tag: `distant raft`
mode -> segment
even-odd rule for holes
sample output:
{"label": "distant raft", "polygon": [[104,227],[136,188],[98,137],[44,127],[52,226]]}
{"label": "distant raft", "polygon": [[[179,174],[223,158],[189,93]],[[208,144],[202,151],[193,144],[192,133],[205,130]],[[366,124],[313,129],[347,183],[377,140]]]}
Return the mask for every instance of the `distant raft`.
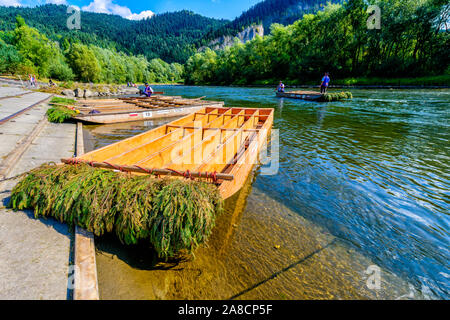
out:
{"label": "distant raft", "polygon": [[128,122],[182,116],[201,110],[206,107],[224,107],[224,101],[212,101],[202,100],[204,97],[193,99],[188,99],[177,96],[162,96],[156,95],[151,97],[140,97],[109,99],[81,99],[77,101],[68,99],[63,99],[51,102],[52,108],[47,111],[47,115],[50,122],[61,123],[70,119],[89,123],[104,124]]}
{"label": "distant raft", "polygon": [[339,101],[341,100],[352,99],[353,97],[351,92],[338,92],[321,94],[321,93],[313,91],[291,91],[289,92],[276,92],[276,96],[282,98],[289,98],[306,100],[310,101],[323,102]]}
{"label": "distant raft", "polygon": [[225,102],[200,100],[203,98],[193,99],[187,99],[177,96],[157,96],[138,98],[102,99],[82,100],[78,101],[76,108],[80,113],[72,117],[76,120],[91,123],[102,124],[126,122],[182,116],[198,111],[206,107],[223,107]]}

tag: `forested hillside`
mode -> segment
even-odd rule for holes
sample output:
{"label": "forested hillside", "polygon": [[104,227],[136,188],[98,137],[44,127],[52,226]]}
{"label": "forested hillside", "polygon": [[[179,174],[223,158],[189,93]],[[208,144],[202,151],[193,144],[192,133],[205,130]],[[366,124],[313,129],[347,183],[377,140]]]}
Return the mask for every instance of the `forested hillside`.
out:
{"label": "forested hillside", "polygon": [[148,59],[159,58],[168,62],[185,62],[189,56],[195,52],[193,44],[203,37],[206,33],[223,25],[229,21],[207,18],[189,11],[174,12],[156,15],[149,19],[138,21],[133,21],[114,15],[87,12],[81,11],[81,30],[69,30],[66,25],[67,18],[71,16],[67,12],[67,6],[50,4],[34,7],[0,7],[0,30],[10,31],[15,28],[15,17],[19,15],[24,18],[28,25],[35,28],[51,40],[62,42],[66,40],[70,43],[80,41],[85,44],[92,44],[105,48],[113,48],[132,55],[142,54]]}
{"label": "forested hillside", "polygon": [[[13,31],[0,31],[0,73],[9,73],[21,75],[35,74],[40,78],[50,78],[68,82],[75,80],[86,82],[117,83],[135,82],[182,82],[183,66],[177,63],[169,64],[160,59],[147,60],[143,55],[128,55],[113,48],[103,48],[92,44],[88,45],[76,39],[70,41],[66,38],[61,42],[54,41],[48,38],[36,29],[28,26],[22,17],[17,16]],[[58,34],[54,35],[59,38]]]}
{"label": "forested hillside", "polygon": [[368,29],[367,22],[369,16],[366,11],[368,4],[363,0],[349,0],[342,5],[330,4],[315,14],[307,14],[289,26],[272,25],[271,33],[263,38],[259,37],[245,44],[237,43],[233,46],[217,52],[208,49],[191,57],[185,66],[186,82],[198,84],[249,84],[265,82],[275,83],[281,79],[289,79],[291,83],[303,83],[311,79],[317,79],[326,71],[331,73],[332,78],[361,77],[411,77],[448,74],[450,59],[450,36],[445,27],[449,14],[450,5],[444,0],[377,0],[381,10],[381,29]]}
{"label": "forested hillside", "polygon": [[[129,50],[135,54],[143,54],[150,58],[158,57],[169,62],[185,62],[196,50],[194,44],[208,32],[216,29],[225,24],[226,20],[218,20],[207,18],[189,11],[179,11],[181,12],[159,14],[150,19],[139,21],[134,25],[130,26],[124,36],[116,41],[128,47]],[[152,53],[148,53],[150,48],[152,48]],[[130,34],[132,38],[135,33],[134,39],[130,39]]]}

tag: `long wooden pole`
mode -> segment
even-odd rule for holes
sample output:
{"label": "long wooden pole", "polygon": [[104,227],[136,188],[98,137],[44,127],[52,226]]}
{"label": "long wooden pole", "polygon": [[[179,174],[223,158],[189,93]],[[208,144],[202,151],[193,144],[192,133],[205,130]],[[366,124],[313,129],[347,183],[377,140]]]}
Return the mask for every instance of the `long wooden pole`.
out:
{"label": "long wooden pole", "polygon": [[139,173],[159,175],[178,176],[182,176],[195,178],[214,179],[225,180],[230,181],[234,179],[233,175],[221,173],[197,172],[183,172],[167,169],[160,169],[144,168],[136,166],[117,165],[104,162],[96,162],[73,158],[68,159],[64,158],[60,161],[65,164],[71,164],[84,163],[89,165],[93,167],[100,168],[108,169],[119,170],[126,172],[134,172]]}

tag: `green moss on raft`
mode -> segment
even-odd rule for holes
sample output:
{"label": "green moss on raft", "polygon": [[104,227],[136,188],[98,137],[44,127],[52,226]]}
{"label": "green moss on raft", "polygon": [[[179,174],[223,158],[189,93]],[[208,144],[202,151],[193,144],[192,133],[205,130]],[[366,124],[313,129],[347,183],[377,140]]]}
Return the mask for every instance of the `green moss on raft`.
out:
{"label": "green moss on raft", "polygon": [[327,93],[323,94],[319,101],[323,101],[328,102],[343,100],[348,99],[352,99],[353,97],[351,92],[337,92],[335,93]]}
{"label": "green moss on raft", "polygon": [[197,181],[174,179],[160,179],[147,176],[128,175],[108,170],[92,168],[86,164],[75,165],[50,165],[46,164],[29,172],[13,189],[8,206],[15,210],[34,209],[35,217],[52,217],[71,226],[77,225],[90,231],[99,236],[109,233],[115,233],[124,244],[136,244],[140,241],[147,241],[162,258],[174,257],[180,254],[191,253],[201,244],[207,240],[215,224],[216,216],[223,211],[223,202],[218,189],[214,184],[203,181]]}
{"label": "green moss on raft", "polygon": [[73,105],[75,104],[75,100],[73,99],[58,97],[54,97],[50,100],[50,104],[55,103],[62,104]]}
{"label": "green moss on raft", "polygon": [[53,106],[53,107],[47,110],[46,114],[49,121],[55,123],[62,123],[70,119],[74,116],[76,115],[76,111],[75,111],[63,106]]}

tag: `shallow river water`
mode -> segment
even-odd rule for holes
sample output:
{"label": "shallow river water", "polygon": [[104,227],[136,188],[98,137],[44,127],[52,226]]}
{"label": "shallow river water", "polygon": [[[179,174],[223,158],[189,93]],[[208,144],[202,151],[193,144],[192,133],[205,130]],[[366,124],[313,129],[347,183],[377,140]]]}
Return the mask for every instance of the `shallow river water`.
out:
{"label": "shallow river water", "polygon": [[[96,238],[98,276],[100,296],[105,299],[395,299],[450,299],[449,241],[450,165],[449,123],[450,90],[352,90],[354,98],[350,101],[319,103],[276,98],[272,89],[258,88],[159,86],[166,94],[193,97],[205,96],[212,100],[224,100],[227,107],[275,107],[274,129],[279,130],[279,168],[275,174],[265,175],[265,165],[256,169],[242,190],[226,202],[226,213],[219,218],[208,244],[195,251],[195,258],[176,263],[159,261],[145,244],[132,247],[123,246],[112,237]],[[163,120],[100,126],[84,126],[91,136],[92,148],[97,148],[161,125]]]}

